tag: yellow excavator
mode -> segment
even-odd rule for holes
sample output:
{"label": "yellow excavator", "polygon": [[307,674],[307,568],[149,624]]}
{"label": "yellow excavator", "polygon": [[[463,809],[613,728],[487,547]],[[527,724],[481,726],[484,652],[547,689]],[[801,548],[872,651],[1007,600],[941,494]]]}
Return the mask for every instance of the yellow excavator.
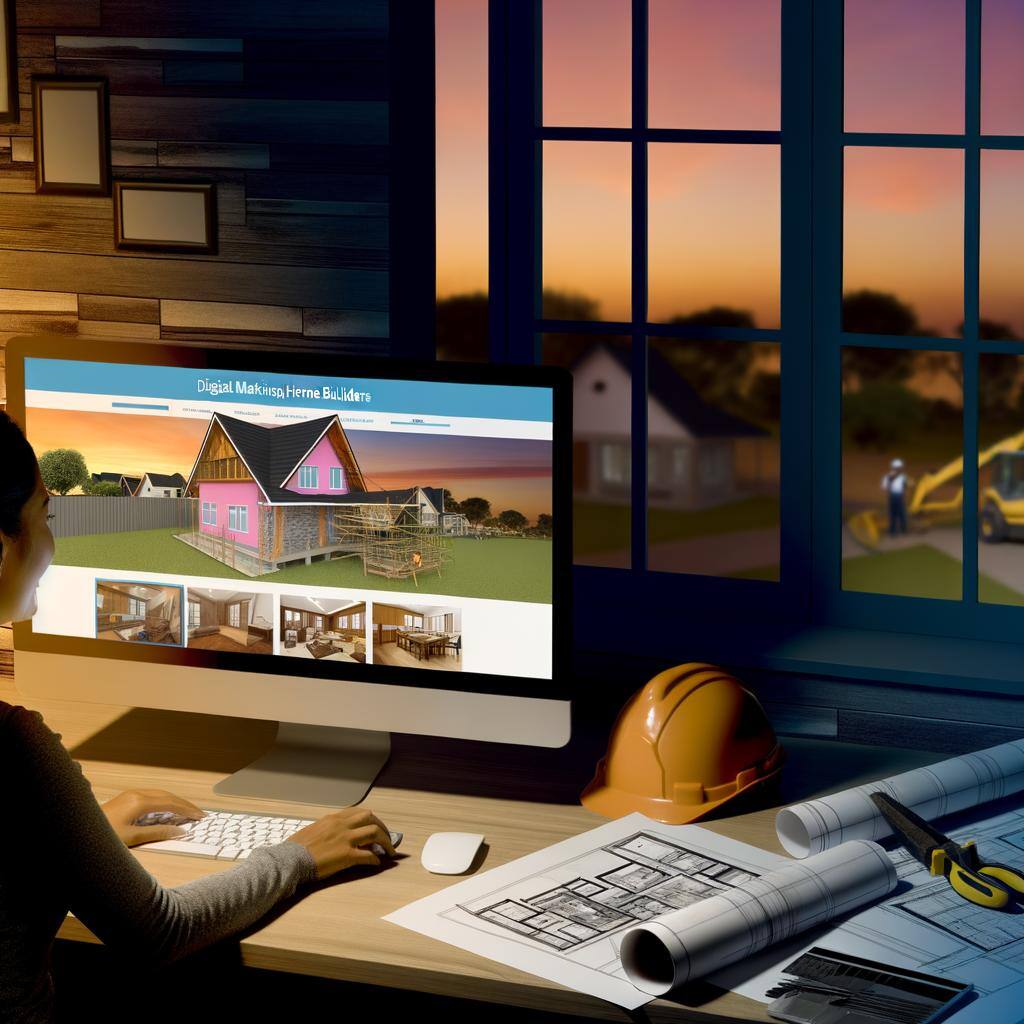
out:
{"label": "yellow excavator", "polygon": [[[986,543],[996,543],[1011,539],[1024,539],[1024,431],[1004,439],[979,453],[978,470],[991,465],[991,471],[980,495],[979,535]],[[933,526],[959,521],[962,512],[963,494],[962,478],[964,461],[962,456],[936,471],[924,474],[915,484],[907,506],[909,529],[921,531]],[[855,539],[870,550],[876,550],[887,527],[886,513],[870,509],[855,514],[847,523]],[[937,493],[945,486],[949,494],[941,496]],[[961,483],[954,489],[948,488],[959,479]]]}

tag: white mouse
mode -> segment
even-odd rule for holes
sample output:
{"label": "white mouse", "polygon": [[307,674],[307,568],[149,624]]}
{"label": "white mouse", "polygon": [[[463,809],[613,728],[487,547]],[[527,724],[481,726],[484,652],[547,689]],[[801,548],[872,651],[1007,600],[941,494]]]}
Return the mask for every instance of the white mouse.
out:
{"label": "white mouse", "polygon": [[431,873],[460,874],[468,870],[485,838],[482,834],[454,832],[433,833],[425,843],[421,853],[421,863]]}

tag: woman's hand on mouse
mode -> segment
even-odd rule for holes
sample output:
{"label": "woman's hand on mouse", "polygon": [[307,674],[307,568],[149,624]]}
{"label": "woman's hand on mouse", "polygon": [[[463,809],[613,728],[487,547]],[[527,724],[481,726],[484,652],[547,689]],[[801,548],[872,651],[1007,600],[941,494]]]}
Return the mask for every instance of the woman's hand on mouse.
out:
{"label": "woman's hand on mouse", "polygon": [[126,845],[130,847],[145,843],[173,839],[185,834],[185,830],[173,824],[140,825],[137,820],[146,815],[164,812],[186,820],[197,820],[205,816],[205,812],[193,803],[168,791],[156,789],[138,789],[122,792],[100,806],[114,830]]}
{"label": "woman's hand on mouse", "polygon": [[388,830],[382,822],[368,809],[355,807],[329,814],[296,832],[287,840],[305,846],[316,862],[318,878],[322,880],[349,867],[360,865],[378,866],[381,862],[379,857],[368,848],[371,843],[378,843],[392,858],[395,854]]}

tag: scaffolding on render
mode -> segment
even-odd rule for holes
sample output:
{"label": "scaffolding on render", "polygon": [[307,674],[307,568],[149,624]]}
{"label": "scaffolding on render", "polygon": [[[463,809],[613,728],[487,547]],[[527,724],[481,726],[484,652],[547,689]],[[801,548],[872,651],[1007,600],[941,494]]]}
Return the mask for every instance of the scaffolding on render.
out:
{"label": "scaffolding on render", "polygon": [[440,524],[423,523],[411,508],[384,503],[379,505],[350,506],[335,511],[333,521],[336,544],[362,559],[364,575],[373,574],[390,579],[412,579],[418,588],[418,574],[437,571],[439,577],[450,555],[452,543],[443,533]]}

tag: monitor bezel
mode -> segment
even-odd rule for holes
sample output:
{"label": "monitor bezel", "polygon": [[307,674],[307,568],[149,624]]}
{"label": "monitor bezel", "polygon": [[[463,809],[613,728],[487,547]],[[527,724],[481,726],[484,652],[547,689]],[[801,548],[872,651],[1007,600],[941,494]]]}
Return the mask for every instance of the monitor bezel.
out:
{"label": "monitor bezel", "polygon": [[550,388],[552,395],[552,512],[555,528],[552,538],[552,679],[469,672],[342,663],[309,661],[270,654],[237,654],[179,647],[121,645],[114,641],[36,633],[30,621],[14,624],[14,649],[128,662],[168,664],[200,669],[241,671],[260,674],[387,684],[461,692],[571,701],[571,597],[572,521],[571,376],[566,370],[550,367],[421,361],[269,347],[206,347],[150,342],[90,340],[86,349],[79,339],[47,335],[13,337],[6,348],[8,414],[24,429],[26,425],[24,373],[26,358],[57,359],[79,362],[175,366],[199,369],[393,379]]}

